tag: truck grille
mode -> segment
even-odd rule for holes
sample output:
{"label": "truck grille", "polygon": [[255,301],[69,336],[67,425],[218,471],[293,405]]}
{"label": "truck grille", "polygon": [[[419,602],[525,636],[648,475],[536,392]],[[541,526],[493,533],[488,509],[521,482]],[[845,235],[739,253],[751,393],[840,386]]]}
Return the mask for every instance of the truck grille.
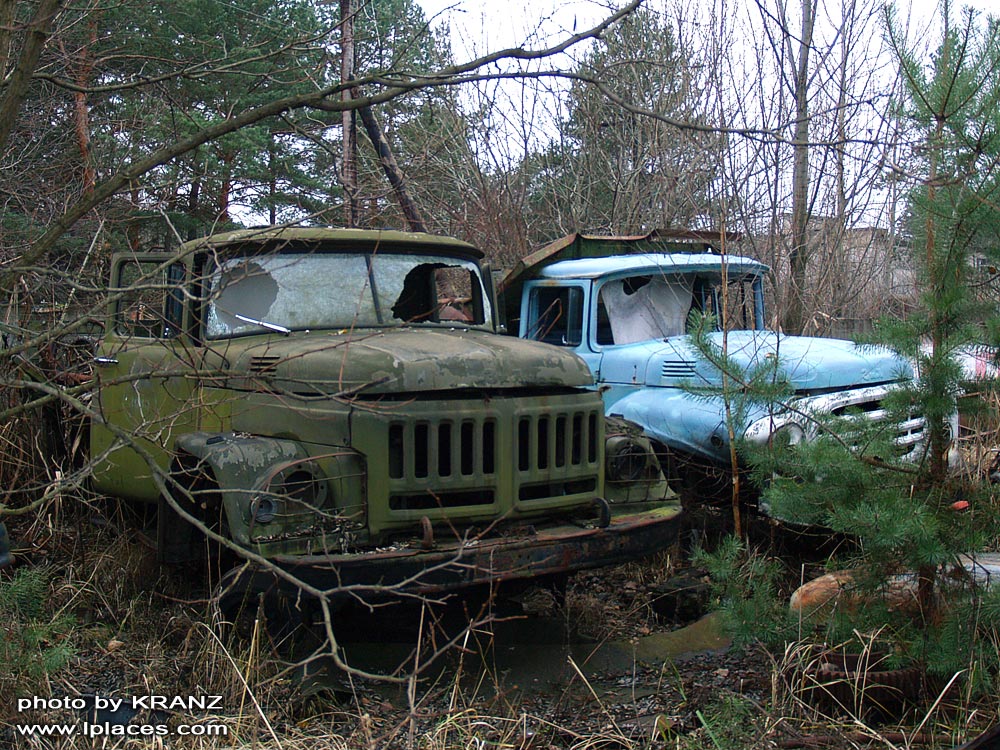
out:
{"label": "truck grille", "polygon": [[568,465],[578,466],[585,461],[593,463],[597,460],[596,431],[596,417],[593,413],[585,414],[578,413],[571,416],[563,415],[554,416],[547,414],[520,417],[518,425],[518,468],[520,472],[558,468]]}
{"label": "truck grille", "polygon": [[[572,477],[579,472],[566,470],[595,464],[597,460],[598,415],[594,412],[577,412],[572,414],[535,413],[521,416],[518,421],[517,436],[517,451],[518,471],[521,479],[518,496],[520,501],[531,501],[553,496],[596,491],[594,477],[575,482]],[[543,476],[543,482],[536,481]]]}
{"label": "truck grille", "polygon": [[[473,515],[577,506],[592,499],[599,489],[601,469],[599,443],[603,435],[603,413],[598,400],[588,397],[585,407],[575,395],[543,399],[516,398],[466,402],[415,402],[392,415],[387,435],[388,510],[410,517],[406,511],[425,511],[432,520],[445,509],[468,508]],[[452,511],[447,518],[459,517]]]}
{"label": "truck grille", "polygon": [[662,377],[671,379],[678,378],[687,378],[695,376],[695,366],[693,362],[678,360],[668,360],[663,363],[661,371]]}
{"label": "truck grille", "polygon": [[465,419],[457,421],[445,420],[402,423],[393,423],[389,430],[389,475],[391,479],[435,480],[477,475],[493,475],[496,470],[496,421],[492,419]]}
{"label": "truck grille", "polygon": [[926,419],[914,410],[908,418],[892,426],[887,423],[890,415],[881,398],[875,397],[855,401],[840,406],[830,412],[835,416],[856,420],[863,420],[868,423],[885,423],[886,429],[895,429],[896,456],[905,460],[920,458],[920,450],[925,443],[926,435]]}

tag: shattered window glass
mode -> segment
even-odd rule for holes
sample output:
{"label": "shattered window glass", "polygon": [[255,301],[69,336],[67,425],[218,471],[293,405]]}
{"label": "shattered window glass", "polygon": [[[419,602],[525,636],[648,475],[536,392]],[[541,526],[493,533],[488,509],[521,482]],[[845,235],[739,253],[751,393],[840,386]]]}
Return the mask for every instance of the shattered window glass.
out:
{"label": "shattered window glass", "polygon": [[669,279],[655,276],[637,276],[609,282],[601,287],[600,298],[607,312],[614,344],[625,344],[679,335],[684,333],[686,320],[692,306],[692,279],[681,276]]}
{"label": "shattered window glass", "polygon": [[[710,313],[715,316],[717,326],[724,320],[728,330],[753,329],[757,327],[756,311],[759,300],[759,280],[754,276],[730,279],[724,296],[722,279],[720,274],[632,276],[607,282],[600,289],[597,314],[597,343],[603,345],[618,345],[671,337],[685,334],[690,313]],[[722,310],[723,298],[728,306],[724,315]]]}
{"label": "shattered window glass", "polygon": [[492,316],[476,263],[447,257],[404,254],[312,254],[280,254],[223,260],[210,277],[206,318],[206,337],[212,339],[269,331],[286,332],[297,330],[344,329],[406,325],[485,325]]}

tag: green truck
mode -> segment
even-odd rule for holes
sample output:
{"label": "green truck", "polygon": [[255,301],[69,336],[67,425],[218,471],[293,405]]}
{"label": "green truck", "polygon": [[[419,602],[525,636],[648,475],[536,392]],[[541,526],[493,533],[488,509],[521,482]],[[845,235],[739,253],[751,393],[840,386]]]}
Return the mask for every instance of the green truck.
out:
{"label": "green truck", "polygon": [[625,425],[606,426],[602,402],[586,364],[573,353],[546,344],[499,335],[494,290],[480,250],[454,239],[395,231],[274,227],[227,232],[184,244],[176,253],[120,254],[113,259],[108,322],[94,361],[98,388],[90,430],[94,487],[102,493],[155,507],[157,552],[164,561],[187,561],[205,553],[207,536],[256,560],[233,571],[224,582],[230,597],[274,589],[295,593],[293,578],[319,590],[375,597],[394,593],[437,594],[483,584],[563,576],[573,571],[625,561],[659,550],[675,540],[680,511],[669,496],[648,441]]}

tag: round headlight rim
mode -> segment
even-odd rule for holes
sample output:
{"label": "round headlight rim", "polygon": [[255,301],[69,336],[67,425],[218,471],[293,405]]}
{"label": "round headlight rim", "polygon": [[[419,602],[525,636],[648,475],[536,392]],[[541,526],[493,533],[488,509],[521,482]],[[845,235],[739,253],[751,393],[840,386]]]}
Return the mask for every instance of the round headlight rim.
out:
{"label": "round headlight rim", "polygon": [[254,498],[252,510],[252,517],[254,522],[263,525],[270,524],[275,520],[279,513],[279,502],[274,498],[268,495],[259,495]]}
{"label": "round headlight rim", "polygon": [[[321,509],[327,506],[330,493],[330,489],[325,476],[313,459],[291,461],[278,467],[270,473],[264,484],[263,490],[267,495],[280,498],[285,502],[313,510]],[[303,495],[303,487],[308,487],[308,496]],[[298,479],[302,475],[309,477],[305,481]]]}
{"label": "round headlight rim", "polygon": [[653,454],[652,449],[641,441],[628,436],[617,435],[608,437],[605,446],[605,464],[606,480],[613,482],[631,482],[640,481],[647,477]]}
{"label": "round headlight rim", "polygon": [[[789,420],[775,427],[770,433],[768,437],[768,446],[771,448],[790,449],[806,441],[806,432],[802,425],[794,421]],[[786,435],[790,437],[786,442],[782,443],[781,438]]]}

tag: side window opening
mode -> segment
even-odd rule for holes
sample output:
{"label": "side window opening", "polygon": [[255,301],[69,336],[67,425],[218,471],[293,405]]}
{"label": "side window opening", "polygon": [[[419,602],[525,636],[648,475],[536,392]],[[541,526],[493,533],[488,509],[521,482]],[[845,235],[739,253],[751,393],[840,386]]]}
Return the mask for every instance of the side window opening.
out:
{"label": "side window opening", "polygon": [[756,297],[752,280],[745,279],[730,284],[729,293],[729,310],[727,319],[730,329],[754,329],[756,325]]}
{"label": "side window opening", "polygon": [[562,346],[578,346],[582,341],[582,324],[583,292],[579,287],[537,287],[532,290],[529,300],[531,324],[528,331],[528,338]]}
{"label": "side window opening", "polygon": [[122,262],[118,270],[118,288],[122,292],[115,309],[115,332],[126,337],[151,338],[172,338],[180,333],[183,319],[184,299],[183,291],[184,269],[182,264],[176,263],[164,268],[161,261],[154,260],[130,261]]}
{"label": "side window opening", "polygon": [[180,263],[174,263],[168,269],[167,277],[168,285],[165,314],[166,320],[166,326],[164,332],[165,337],[171,338],[179,334],[182,330],[185,299],[183,286],[185,281],[185,267]]}

